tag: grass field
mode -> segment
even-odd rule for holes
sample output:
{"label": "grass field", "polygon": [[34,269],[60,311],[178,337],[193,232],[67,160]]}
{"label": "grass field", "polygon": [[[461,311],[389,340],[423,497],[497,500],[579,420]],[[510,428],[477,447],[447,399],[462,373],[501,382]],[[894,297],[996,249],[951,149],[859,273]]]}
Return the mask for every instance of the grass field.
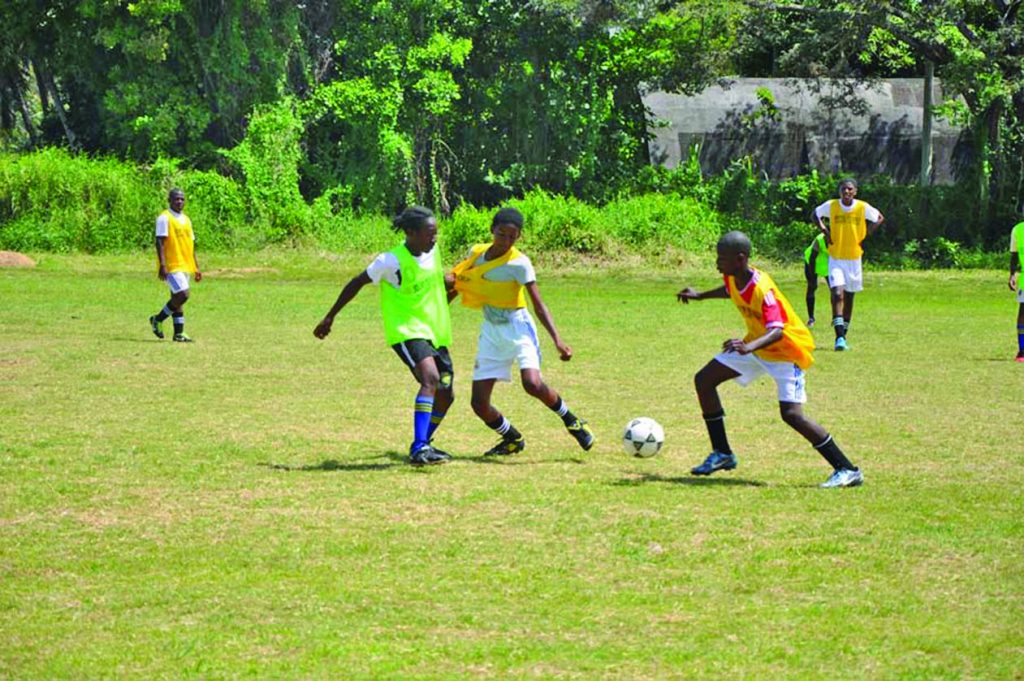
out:
{"label": "grass field", "polygon": [[[382,340],[375,291],[367,289],[338,319],[327,341],[313,339],[312,329],[362,260],[340,262],[303,254],[206,257],[207,277],[187,307],[191,346],[153,339],[145,320],[167,298],[148,257],[44,257],[34,270],[0,270],[0,678],[198,677],[443,678],[689,678],[693,677],[1020,678],[1024,673],[1024,447],[1020,444],[1024,366],[1014,365],[1014,304],[1000,272],[868,273],[850,335],[853,353],[833,354],[827,324],[813,331],[822,348],[809,378],[809,414],[829,428],[867,477],[864,488],[818,490],[830,471],[817,454],[779,420],[771,381],[721,390],[739,469],[702,480],[687,474],[709,451],[691,377],[743,323],[727,300],[679,306],[672,295],[684,284],[715,285],[712,267],[660,273],[540,270],[542,292],[576,358],[561,364],[546,337],[545,377],[595,429],[600,441],[591,453],[581,453],[556,417],[513,385],[495,389],[496,404],[524,431],[529,449],[508,461],[482,458],[494,435],[471,414],[468,397],[478,318],[467,309],[454,309],[457,401],[436,442],[457,457],[451,465],[418,470],[405,464],[415,384]],[[627,458],[618,442],[623,424],[638,414],[652,416],[666,427],[667,445],[653,460]],[[773,272],[797,309],[803,309],[800,272]]]}

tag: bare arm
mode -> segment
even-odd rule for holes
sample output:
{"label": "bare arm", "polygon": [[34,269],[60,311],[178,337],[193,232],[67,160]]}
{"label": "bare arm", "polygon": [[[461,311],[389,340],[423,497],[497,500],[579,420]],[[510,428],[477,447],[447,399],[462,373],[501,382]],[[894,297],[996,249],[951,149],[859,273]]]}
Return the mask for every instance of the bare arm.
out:
{"label": "bare arm", "polygon": [[158,279],[165,280],[167,276],[164,242],[166,241],[166,237],[157,236],[155,239],[155,245],[158,258],[159,267],[158,272]]}
{"label": "bare arm", "polygon": [[687,303],[691,301],[696,301],[708,299],[712,299],[729,298],[729,293],[724,285],[717,288],[702,292],[699,292],[691,287],[687,287],[676,294],[678,302]]}
{"label": "bare arm", "polygon": [[200,282],[202,280],[203,276],[201,272],[197,257],[196,258],[194,246],[193,248],[193,261],[195,272],[195,278],[196,282]]}
{"label": "bare arm", "polygon": [[870,237],[881,225],[885,220],[884,216],[879,210],[879,219],[875,222],[869,223],[867,226],[866,237]]}
{"label": "bare arm", "polygon": [[549,311],[542,299],[536,281],[526,284],[526,288],[531,300],[535,314],[549,334],[559,352],[560,359],[564,361],[569,361],[572,356],[572,351],[571,347],[564,343],[560,337]]}
{"label": "bare arm", "polygon": [[1016,252],[1011,252],[1010,263],[1010,275],[1008,285],[1011,290],[1016,291],[1018,286],[1018,274],[1020,271],[1020,265],[1019,254]]}
{"label": "bare arm", "polygon": [[369,275],[364,271],[352,278],[343,288],[337,299],[327,314],[316,327],[313,332],[317,338],[322,339],[329,335],[335,317],[358,293],[364,286],[371,283]]}
{"label": "bare arm", "polygon": [[723,351],[728,352],[732,351],[744,355],[748,354],[777,342],[783,338],[783,328],[773,328],[763,335],[746,343],[740,339],[732,339],[726,340],[723,344]]}

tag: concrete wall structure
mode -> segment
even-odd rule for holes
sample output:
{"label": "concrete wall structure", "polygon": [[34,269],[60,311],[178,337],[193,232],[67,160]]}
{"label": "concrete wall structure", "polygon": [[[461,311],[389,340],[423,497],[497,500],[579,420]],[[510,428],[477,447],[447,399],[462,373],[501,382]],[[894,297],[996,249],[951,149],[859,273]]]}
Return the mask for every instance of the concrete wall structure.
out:
{"label": "concrete wall structure", "polygon": [[[699,145],[700,164],[705,172],[714,173],[723,170],[735,159],[750,156],[756,168],[772,179],[780,179],[817,169],[821,173],[861,176],[887,174],[903,184],[917,182],[920,172],[924,80],[920,79],[888,79],[871,88],[848,81],[817,81],[788,79],[740,78],[691,96],[654,92],[643,99],[657,120],[649,147],[653,163],[673,167],[689,156],[691,146]],[[933,153],[932,182],[951,184],[966,161],[967,145],[960,144],[961,132],[943,120],[933,119],[932,133]],[[770,90],[776,112],[773,116],[757,97],[760,88]],[[936,78],[933,96],[935,105],[942,102],[941,85]]]}

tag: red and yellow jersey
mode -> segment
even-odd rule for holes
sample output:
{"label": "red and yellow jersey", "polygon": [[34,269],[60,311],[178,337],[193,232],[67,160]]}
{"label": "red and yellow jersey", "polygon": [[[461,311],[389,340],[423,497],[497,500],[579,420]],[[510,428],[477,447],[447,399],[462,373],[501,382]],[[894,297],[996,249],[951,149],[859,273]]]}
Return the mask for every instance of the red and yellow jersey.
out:
{"label": "red and yellow jersey", "polygon": [[725,287],[731,299],[743,317],[747,327],[747,333],[743,340],[749,342],[764,335],[774,328],[781,328],[784,336],[777,342],[753,353],[765,361],[791,362],[806,370],[813,364],[813,352],[815,345],[811,334],[769,275],[751,267],[753,275],[743,290],[738,290],[733,276],[724,276]]}

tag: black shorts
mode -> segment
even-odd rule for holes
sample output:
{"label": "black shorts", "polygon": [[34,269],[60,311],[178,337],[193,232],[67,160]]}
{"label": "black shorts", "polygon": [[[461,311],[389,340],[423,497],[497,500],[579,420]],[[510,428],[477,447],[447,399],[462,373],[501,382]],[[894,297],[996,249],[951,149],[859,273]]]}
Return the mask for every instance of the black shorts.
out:
{"label": "black shorts", "polygon": [[440,387],[447,389],[452,388],[454,373],[452,362],[447,347],[435,348],[432,342],[424,339],[411,339],[391,346],[406,366],[415,374],[415,369],[418,363],[429,356],[434,358],[440,377]]}

